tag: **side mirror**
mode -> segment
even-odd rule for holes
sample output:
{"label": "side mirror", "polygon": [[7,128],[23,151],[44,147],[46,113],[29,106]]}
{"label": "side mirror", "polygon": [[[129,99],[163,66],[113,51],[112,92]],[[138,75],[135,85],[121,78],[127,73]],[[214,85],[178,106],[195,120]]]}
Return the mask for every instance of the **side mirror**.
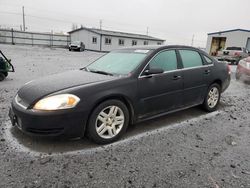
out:
{"label": "side mirror", "polygon": [[144,71],[144,74],[147,75],[160,74],[164,72],[164,70],[160,68],[151,68],[148,70]]}

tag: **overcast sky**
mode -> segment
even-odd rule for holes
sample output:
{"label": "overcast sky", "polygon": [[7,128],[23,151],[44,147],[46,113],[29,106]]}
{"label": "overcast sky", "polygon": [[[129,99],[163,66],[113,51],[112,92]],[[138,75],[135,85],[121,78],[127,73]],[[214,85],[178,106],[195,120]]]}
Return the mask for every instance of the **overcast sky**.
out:
{"label": "overcast sky", "polygon": [[194,46],[198,46],[205,47],[207,37],[207,33],[236,28],[250,29],[250,0],[171,0],[82,0],[0,0],[0,24],[1,28],[6,27],[12,27],[19,30],[22,23],[22,6],[25,6],[26,22],[27,31],[32,31],[49,32],[53,29],[53,32],[67,32],[71,30],[73,23],[89,27],[99,27],[99,20],[102,20],[103,29],[115,30],[136,33],[145,34],[149,26],[149,35],[160,38],[165,39],[167,44],[182,44],[191,45],[192,37],[194,34]]}

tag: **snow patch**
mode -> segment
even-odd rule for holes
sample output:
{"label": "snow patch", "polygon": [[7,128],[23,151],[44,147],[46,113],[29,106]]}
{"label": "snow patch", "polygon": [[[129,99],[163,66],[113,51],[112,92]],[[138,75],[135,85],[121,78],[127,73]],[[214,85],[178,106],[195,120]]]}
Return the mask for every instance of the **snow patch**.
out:
{"label": "snow patch", "polygon": [[6,126],[7,128],[5,132],[4,137],[9,146],[16,149],[18,153],[19,152],[24,152],[30,155],[35,156],[41,156],[41,155],[45,156],[49,155],[52,156],[63,155],[82,154],[89,154],[91,153],[103,151],[112,147],[117,146],[124,145],[128,145],[132,142],[140,140],[145,137],[149,137],[148,136],[166,132],[174,129],[186,126],[191,123],[193,124],[202,120],[206,118],[207,119],[211,118],[219,114],[223,114],[225,112],[220,111],[216,111],[211,113],[210,113],[196,117],[190,119],[180,123],[174,123],[164,127],[149,131],[132,136],[131,137],[119,140],[114,143],[102,146],[100,146],[96,148],[92,148],[84,149],[73,151],[67,151],[63,153],[53,153],[49,154],[44,152],[40,152],[34,151],[25,146],[18,142],[18,141],[13,135],[11,132],[11,127],[12,125],[10,123],[6,122]]}

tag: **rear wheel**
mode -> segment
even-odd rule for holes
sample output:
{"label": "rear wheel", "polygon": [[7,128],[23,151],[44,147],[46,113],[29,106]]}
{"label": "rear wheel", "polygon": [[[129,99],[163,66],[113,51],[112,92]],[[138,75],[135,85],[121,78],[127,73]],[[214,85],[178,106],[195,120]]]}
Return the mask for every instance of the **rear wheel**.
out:
{"label": "rear wheel", "polygon": [[213,83],[215,84],[212,84],[209,88],[207,92],[206,97],[203,103],[203,107],[206,111],[211,112],[216,110],[220,101],[221,92],[221,88],[217,83]]}
{"label": "rear wheel", "polygon": [[4,73],[0,72],[0,81],[2,81],[6,78],[5,77]]}
{"label": "rear wheel", "polygon": [[105,144],[110,143],[116,140],[123,134],[124,134],[127,128],[129,121],[129,113],[127,108],[125,104],[118,100],[109,100],[102,103],[98,106],[95,108],[90,117],[89,120],[87,127],[87,135],[90,139],[96,143],[101,144]]}

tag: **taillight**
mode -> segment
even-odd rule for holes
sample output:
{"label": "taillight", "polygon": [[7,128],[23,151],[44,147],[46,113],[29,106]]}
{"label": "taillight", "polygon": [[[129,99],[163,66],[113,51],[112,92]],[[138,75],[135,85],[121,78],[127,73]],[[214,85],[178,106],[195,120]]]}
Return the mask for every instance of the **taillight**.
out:
{"label": "taillight", "polygon": [[231,69],[230,65],[227,65],[228,74],[231,74]]}
{"label": "taillight", "polygon": [[240,56],[240,52],[235,52],[235,56]]}

